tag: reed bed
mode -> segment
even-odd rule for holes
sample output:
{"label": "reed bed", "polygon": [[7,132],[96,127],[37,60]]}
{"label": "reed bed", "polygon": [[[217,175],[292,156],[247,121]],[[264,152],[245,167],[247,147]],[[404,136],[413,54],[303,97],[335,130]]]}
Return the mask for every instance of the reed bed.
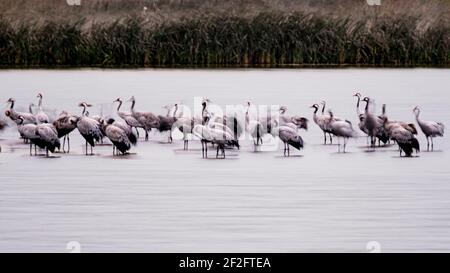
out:
{"label": "reed bed", "polygon": [[425,22],[420,15],[384,16],[382,15],[354,18],[299,11],[290,12],[270,11],[250,15],[216,14],[202,14],[157,22],[149,22],[148,17],[136,15],[120,18],[108,23],[87,23],[87,19],[58,22],[50,20],[15,22],[8,18],[0,17],[0,65],[8,67],[39,66],[97,66],[106,67],[129,66],[198,66],[202,67],[251,66],[339,65],[368,66],[450,66],[450,25],[447,18],[436,19],[431,23]]}

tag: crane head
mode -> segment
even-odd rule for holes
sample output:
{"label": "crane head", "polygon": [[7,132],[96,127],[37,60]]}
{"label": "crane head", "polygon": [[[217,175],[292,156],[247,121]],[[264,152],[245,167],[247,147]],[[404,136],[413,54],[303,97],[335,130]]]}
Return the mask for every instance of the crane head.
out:
{"label": "crane head", "polygon": [[90,104],[85,103],[87,102],[82,102],[77,106],[82,107],[92,107],[92,105]]}
{"label": "crane head", "polygon": [[23,124],[24,120],[24,117],[23,116],[19,116],[18,119],[20,120],[19,125]]}

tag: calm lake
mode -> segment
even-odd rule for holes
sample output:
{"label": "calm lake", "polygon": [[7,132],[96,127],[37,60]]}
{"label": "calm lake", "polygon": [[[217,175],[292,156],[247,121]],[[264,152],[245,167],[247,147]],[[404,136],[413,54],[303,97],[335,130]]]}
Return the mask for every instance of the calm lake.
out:
{"label": "calm lake", "polygon": [[[450,69],[353,69],[243,70],[0,70],[0,103],[3,115],[8,98],[15,97],[17,110],[27,111],[29,102],[37,103],[36,92],[44,93],[44,107],[58,113],[63,109],[80,115],[78,103],[85,101],[96,106],[90,110],[90,115],[115,113],[112,103],[118,96],[126,100],[134,94],[138,110],[165,114],[164,105],[178,102],[193,107],[195,97],[207,97],[220,106],[246,103],[285,105],[291,114],[310,118],[310,130],[300,132],[305,142],[305,150],[291,152],[294,156],[285,159],[282,150],[254,152],[250,141],[243,141],[240,150],[227,150],[227,160],[215,159],[211,148],[211,159],[202,159],[199,141],[191,141],[189,151],[184,151],[178,132],[174,132],[175,142],[166,144],[167,134],[151,133],[149,142],[140,141],[126,157],[113,157],[111,146],[94,147],[95,156],[84,156],[84,142],[77,130],[71,134],[71,154],[57,153],[51,158],[29,156],[28,147],[20,141],[14,124],[0,134],[0,252],[68,252],[65,245],[71,241],[80,242],[82,252],[366,252],[368,242],[377,241],[383,252],[450,251],[450,142],[448,136],[435,139],[435,152],[426,152],[426,140],[421,130],[418,137],[423,151],[415,158],[400,158],[396,146],[380,147],[374,152],[367,151],[365,137],[350,140],[345,154],[337,153],[337,145],[323,145],[323,134],[312,120],[312,104],[325,100],[337,116],[349,119],[357,129],[356,99],[352,96],[356,90],[377,100],[377,114],[385,102],[389,117],[394,120],[415,122],[412,110],[417,104],[422,107],[421,119],[441,122],[450,127]],[[125,102],[122,109],[128,112],[130,104]]]}

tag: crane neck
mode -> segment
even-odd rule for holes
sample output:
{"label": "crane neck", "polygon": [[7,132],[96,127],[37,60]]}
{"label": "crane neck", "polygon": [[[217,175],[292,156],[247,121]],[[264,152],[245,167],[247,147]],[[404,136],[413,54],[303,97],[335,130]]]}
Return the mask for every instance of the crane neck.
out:
{"label": "crane neck", "polygon": [[419,121],[420,110],[418,109],[417,108],[414,112],[415,116],[417,121]]}
{"label": "crane neck", "polygon": [[133,112],[134,114],[135,100],[132,100],[131,107],[131,112]]}
{"label": "crane neck", "polygon": [[117,112],[119,112],[122,105],[122,100],[117,101],[119,102],[117,109]]}
{"label": "crane neck", "polygon": [[321,110],[323,116],[324,112],[325,114],[326,102],[323,102],[323,106]]}
{"label": "crane neck", "polygon": [[173,115],[173,117],[176,117],[176,114],[178,109],[178,105],[176,105],[175,108]]}
{"label": "crane neck", "polygon": [[83,107],[82,116],[86,116],[86,105],[83,105]]}

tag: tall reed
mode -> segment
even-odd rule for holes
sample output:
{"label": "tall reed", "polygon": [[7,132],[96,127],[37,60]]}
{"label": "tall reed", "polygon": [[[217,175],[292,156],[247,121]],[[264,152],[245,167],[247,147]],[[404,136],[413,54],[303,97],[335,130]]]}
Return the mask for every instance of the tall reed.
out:
{"label": "tall reed", "polygon": [[353,18],[342,18],[306,12],[260,12],[251,16],[220,14],[189,17],[182,17],[177,20],[167,20],[157,24],[148,22],[144,17],[136,16],[116,20],[111,23],[95,23],[88,26],[85,20],[71,21],[60,23],[50,21],[40,22],[14,23],[5,18],[0,18],[0,66],[51,66],[56,65],[79,66],[205,66],[244,66],[331,65],[408,66],[450,66],[450,24],[438,20],[431,24],[424,25],[421,16],[384,16]]}

